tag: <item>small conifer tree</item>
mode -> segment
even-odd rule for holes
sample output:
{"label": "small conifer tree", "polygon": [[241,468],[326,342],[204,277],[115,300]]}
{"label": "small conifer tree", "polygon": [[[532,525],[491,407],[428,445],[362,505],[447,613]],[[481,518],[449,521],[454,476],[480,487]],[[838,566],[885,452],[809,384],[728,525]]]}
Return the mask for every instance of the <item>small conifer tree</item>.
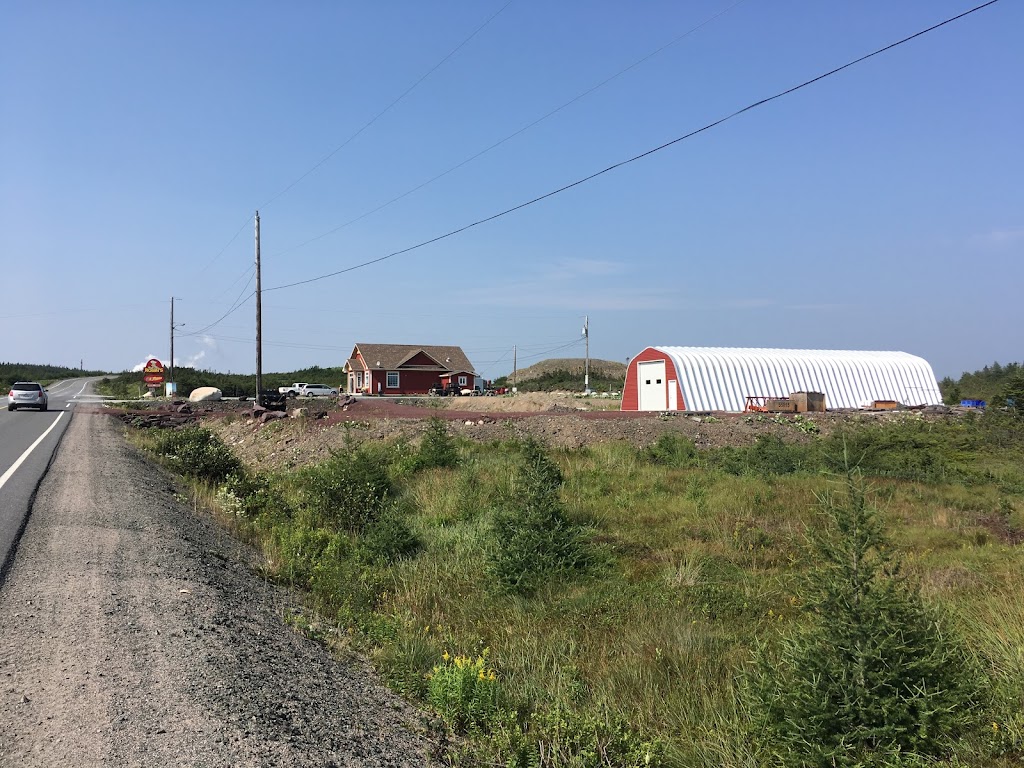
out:
{"label": "small conifer tree", "polygon": [[922,601],[919,591],[901,577],[876,510],[868,504],[862,476],[847,466],[843,493],[824,495],[820,500],[827,521],[825,532],[812,540],[822,565],[812,577],[812,597],[806,602],[811,618],[805,626],[761,647],[747,677],[746,694],[758,739],[773,763],[788,766],[875,766],[906,765],[917,759],[950,755],[960,739],[977,727],[984,687],[978,664],[938,614]]}

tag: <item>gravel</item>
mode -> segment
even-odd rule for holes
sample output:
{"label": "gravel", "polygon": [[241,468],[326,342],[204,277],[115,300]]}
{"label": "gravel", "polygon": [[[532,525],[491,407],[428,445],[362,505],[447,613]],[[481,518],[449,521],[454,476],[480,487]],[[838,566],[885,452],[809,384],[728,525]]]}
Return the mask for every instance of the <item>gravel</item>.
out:
{"label": "gravel", "polygon": [[430,764],[437,747],[428,734],[427,719],[380,683],[366,664],[357,659],[338,660],[323,646],[296,633],[282,619],[295,600],[252,570],[253,553],[179,500],[172,480],[149,464],[124,442],[115,419],[80,412],[73,417],[53,466],[41,486],[14,563],[0,589],[0,765],[37,766],[418,766]]}

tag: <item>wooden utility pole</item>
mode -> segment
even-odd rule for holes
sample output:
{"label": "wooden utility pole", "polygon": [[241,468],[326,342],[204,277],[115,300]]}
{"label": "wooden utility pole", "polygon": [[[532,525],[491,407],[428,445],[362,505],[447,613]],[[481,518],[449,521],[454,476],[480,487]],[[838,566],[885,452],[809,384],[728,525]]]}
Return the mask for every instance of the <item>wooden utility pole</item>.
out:
{"label": "wooden utility pole", "polygon": [[260,248],[260,217],[257,209],[255,217],[255,245],[256,287],[255,291],[256,305],[256,385],[255,402],[257,406],[261,405],[262,379],[262,342],[261,307],[261,271]]}
{"label": "wooden utility pole", "polygon": [[586,349],[585,356],[585,379],[584,394],[589,394],[590,390],[589,383],[589,319],[586,315],[583,330],[583,334],[585,338],[585,345]]}
{"label": "wooden utility pole", "polygon": [[513,351],[513,370],[512,381],[513,391],[517,388],[517,348],[514,344]]}
{"label": "wooden utility pole", "polygon": [[168,377],[167,382],[172,385],[169,389],[173,391],[174,375],[174,332],[175,328],[174,323],[174,297],[171,295],[170,302],[170,357],[168,367]]}

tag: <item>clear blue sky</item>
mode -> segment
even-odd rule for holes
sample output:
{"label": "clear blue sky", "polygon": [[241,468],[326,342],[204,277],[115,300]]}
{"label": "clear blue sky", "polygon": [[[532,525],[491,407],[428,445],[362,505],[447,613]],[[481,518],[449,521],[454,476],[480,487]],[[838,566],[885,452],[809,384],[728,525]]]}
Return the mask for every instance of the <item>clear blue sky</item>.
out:
{"label": "clear blue sky", "polygon": [[[415,245],[599,171],[973,6],[965,0],[603,2],[469,1],[429,2],[68,2],[4,3],[0,47],[0,359],[120,370],[168,352],[169,298],[176,295],[177,363],[233,372],[254,371],[254,300],[199,335],[252,290],[253,212],[261,210],[264,289],[329,273]],[[342,364],[355,342],[460,344],[487,378],[510,372],[513,344],[523,365],[551,356],[582,356],[582,316],[590,314],[592,356],[623,361],[650,344],[902,350],[928,358],[939,377],[1022,358],[1024,265],[1024,45],[1024,3],[1004,0],[996,5],[593,181],[469,231],[354,272],[263,295],[265,371]],[[672,45],[489,152],[376,212],[348,223],[444,173],[674,41]]]}

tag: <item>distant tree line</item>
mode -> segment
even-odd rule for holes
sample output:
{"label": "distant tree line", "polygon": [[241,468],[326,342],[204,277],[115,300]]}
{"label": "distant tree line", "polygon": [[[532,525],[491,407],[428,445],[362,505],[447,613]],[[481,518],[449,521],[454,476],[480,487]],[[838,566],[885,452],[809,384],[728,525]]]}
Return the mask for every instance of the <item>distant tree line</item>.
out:
{"label": "distant tree line", "polygon": [[[255,374],[240,374],[224,373],[178,366],[174,370],[174,378],[179,396],[187,397],[190,392],[199,387],[216,387],[227,397],[255,396]],[[343,389],[340,385],[346,378],[341,367],[324,368],[317,366],[291,372],[264,374],[262,383],[264,390],[276,390],[280,387],[296,382],[320,383]],[[126,371],[103,380],[99,388],[101,393],[120,398],[134,398],[146,391],[142,373]]]}
{"label": "distant tree line", "polygon": [[84,376],[95,376],[104,375],[105,371],[84,371],[79,369],[62,366],[27,364],[22,363],[0,363],[0,389],[5,393],[14,382],[21,381],[37,381],[44,384],[48,384],[60,379]]}
{"label": "distant tree line", "polygon": [[1002,406],[1011,404],[1019,408],[1024,408],[1024,366],[1015,362],[1004,365],[996,362],[972,373],[964,372],[957,381],[948,376],[942,379],[939,383],[944,402],[950,405],[957,404],[964,399],[985,400],[989,405]]}

